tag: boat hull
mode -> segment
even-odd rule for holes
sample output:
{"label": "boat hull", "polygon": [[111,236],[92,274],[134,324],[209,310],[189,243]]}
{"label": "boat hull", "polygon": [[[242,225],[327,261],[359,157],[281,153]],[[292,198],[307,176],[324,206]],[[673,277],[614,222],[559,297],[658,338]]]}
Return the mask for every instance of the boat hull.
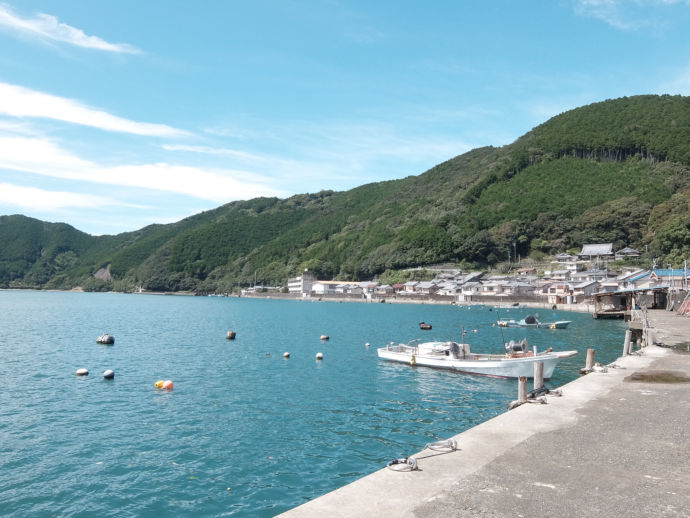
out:
{"label": "boat hull", "polygon": [[502,321],[498,321],[497,324],[499,327],[520,328],[540,328],[561,329],[565,329],[572,321],[541,322],[531,324],[520,321],[513,321],[515,320],[506,321]]}
{"label": "boat hull", "polygon": [[466,359],[458,359],[447,356],[429,355],[413,351],[413,348],[396,350],[390,347],[378,349],[378,356],[383,359],[415,366],[423,366],[451,370],[462,373],[507,379],[523,377],[534,378],[534,363],[539,362],[544,362],[543,379],[550,379],[556,366],[561,359],[576,355],[578,351],[568,351],[557,353],[549,353],[513,358],[496,355],[488,355],[472,354]]}

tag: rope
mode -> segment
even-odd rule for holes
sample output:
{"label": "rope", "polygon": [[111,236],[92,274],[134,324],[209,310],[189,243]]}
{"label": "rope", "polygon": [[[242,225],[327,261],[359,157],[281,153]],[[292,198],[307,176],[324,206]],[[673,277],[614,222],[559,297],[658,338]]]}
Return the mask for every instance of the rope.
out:
{"label": "rope", "polygon": [[449,440],[438,441],[431,443],[427,443],[424,447],[424,449],[430,449],[430,450],[447,452],[456,451],[457,449],[457,442],[453,439],[447,439]]}
{"label": "rope", "polygon": [[402,458],[394,459],[388,462],[387,467],[392,470],[400,472],[405,471],[413,471],[417,470],[417,460],[413,457],[406,457]]}

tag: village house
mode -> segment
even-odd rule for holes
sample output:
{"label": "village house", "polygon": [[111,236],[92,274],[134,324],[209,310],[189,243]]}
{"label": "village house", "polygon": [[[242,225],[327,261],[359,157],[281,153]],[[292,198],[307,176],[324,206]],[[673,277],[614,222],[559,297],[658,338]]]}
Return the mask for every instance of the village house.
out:
{"label": "village house", "polygon": [[461,288],[461,292],[458,296],[458,302],[469,302],[474,299],[472,298],[482,294],[482,283],[478,281],[469,281],[462,284]]}
{"label": "village house", "polygon": [[630,247],[626,247],[616,252],[614,256],[616,260],[621,260],[639,258],[640,256],[640,252]]}
{"label": "village house", "polygon": [[432,281],[426,281],[420,282],[415,286],[415,292],[425,295],[436,293],[438,291],[438,287],[436,283]]}
{"label": "village house", "polygon": [[375,292],[376,294],[381,295],[391,295],[395,292],[393,286],[389,285],[385,284],[387,285],[380,285],[376,287]]}
{"label": "village house", "polygon": [[614,259],[613,247],[613,243],[608,243],[604,244],[585,244],[578,256],[580,260],[585,260],[598,266],[601,264]]}
{"label": "village house", "polygon": [[572,286],[573,298],[573,302],[576,303],[583,302],[585,298],[590,298],[599,291],[600,284],[596,281],[590,280]]}
{"label": "village house", "polygon": [[553,281],[568,281],[570,278],[570,271],[566,270],[554,270],[545,272],[545,277]]}
{"label": "village house", "polygon": [[416,288],[419,283],[416,281],[409,281],[405,283],[404,284],[403,293],[406,294],[414,293],[416,290]]}
{"label": "village house", "polygon": [[547,302],[550,304],[569,304],[573,302],[573,291],[569,284],[561,283],[554,283],[548,286],[547,294]]}
{"label": "village house", "polygon": [[536,275],[537,271],[536,268],[530,267],[523,267],[525,268],[520,268],[516,271],[519,276],[524,276],[522,277]]}
{"label": "village house", "polygon": [[461,288],[460,283],[449,281],[443,283],[438,286],[438,294],[446,296],[455,296],[461,292]]}

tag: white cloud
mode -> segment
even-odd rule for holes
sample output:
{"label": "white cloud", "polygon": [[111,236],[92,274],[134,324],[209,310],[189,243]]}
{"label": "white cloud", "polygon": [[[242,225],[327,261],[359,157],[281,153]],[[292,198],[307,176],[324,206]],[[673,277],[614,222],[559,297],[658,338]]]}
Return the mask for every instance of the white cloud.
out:
{"label": "white cloud", "polygon": [[109,52],[136,54],[142,52],[130,44],[112,43],[108,42],[96,36],[89,36],[81,30],[61,22],[54,16],[38,12],[33,18],[24,18],[17,15],[8,4],[0,4],[0,25],[16,31],[36,37],[71,44],[76,46]]}
{"label": "white cloud", "polygon": [[0,82],[0,114],[16,117],[32,117],[53,119],[98,128],[103,130],[147,136],[155,136],[170,137],[188,135],[187,132],[166,125],[138,122],[112,115],[104,111],[85,106],[76,101],[44,93],[18,86]]}
{"label": "white cloud", "polygon": [[39,211],[56,211],[69,208],[96,208],[108,206],[121,206],[133,208],[142,208],[142,207],[116,200],[112,198],[95,195],[61,191],[52,191],[31,187],[22,186],[6,183],[0,183],[0,204],[17,207],[22,210]]}
{"label": "white cloud", "polygon": [[196,153],[224,157],[231,157],[251,161],[263,161],[264,158],[247,152],[224,148],[217,148],[206,146],[178,145],[166,144],[162,146],[162,148],[169,151],[176,151]]}
{"label": "white cloud", "polygon": [[621,30],[635,30],[655,26],[661,23],[663,12],[657,13],[650,10],[657,7],[672,6],[678,4],[690,4],[690,0],[574,0],[574,7],[576,14],[597,19]]}
{"label": "white cloud", "polygon": [[52,141],[42,138],[0,137],[0,168],[71,180],[149,189],[182,194],[220,203],[269,195],[281,196],[285,193],[273,187],[274,181],[245,171],[208,169],[164,163],[111,166],[105,166],[83,159],[64,150]]}

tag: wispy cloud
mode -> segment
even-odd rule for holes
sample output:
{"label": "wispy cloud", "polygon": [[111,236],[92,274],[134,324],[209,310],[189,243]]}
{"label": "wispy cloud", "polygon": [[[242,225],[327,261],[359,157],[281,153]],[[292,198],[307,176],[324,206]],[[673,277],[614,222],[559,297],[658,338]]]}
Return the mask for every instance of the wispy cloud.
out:
{"label": "wispy cloud", "polygon": [[0,114],[9,115],[15,117],[28,117],[45,118],[63,121],[97,128],[108,131],[128,133],[145,136],[176,137],[188,135],[185,131],[165,125],[133,121],[113,115],[104,111],[86,106],[74,100],[56,96],[18,86],[0,82]]}
{"label": "wispy cloud", "polygon": [[110,197],[62,191],[52,191],[31,187],[21,186],[8,183],[0,183],[0,204],[16,207],[22,210],[41,211],[48,211],[79,208],[95,208],[117,206],[133,208],[144,208],[144,207],[120,201]]}
{"label": "wispy cloud", "polygon": [[136,54],[142,52],[137,48],[129,44],[121,43],[110,43],[98,37],[85,34],[82,30],[61,22],[55,16],[43,13],[38,13],[32,18],[22,17],[15,13],[9,5],[0,3],[0,25],[8,29],[42,39],[56,41],[86,48],[109,52]]}
{"label": "wispy cloud", "polygon": [[166,144],[162,146],[162,148],[169,151],[175,151],[195,153],[217,156],[224,157],[229,157],[241,159],[249,161],[262,161],[263,157],[243,151],[224,148],[216,148],[208,146],[199,146],[176,144]]}
{"label": "wispy cloud", "polygon": [[628,31],[659,25],[661,17],[650,11],[650,9],[679,4],[690,4],[690,0],[574,0],[574,9],[576,14],[597,19],[621,30]]}
{"label": "wispy cloud", "polygon": [[129,164],[114,166],[105,166],[77,156],[63,149],[53,141],[43,138],[0,137],[0,168],[63,179],[129,187],[143,188],[152,190],[176,193],[220,203],[269,195],[281,196],[285,193],[273,187],[274,183],[272,179],[244,171],[224,169],[208,169],[165,163],[141,164]]}

